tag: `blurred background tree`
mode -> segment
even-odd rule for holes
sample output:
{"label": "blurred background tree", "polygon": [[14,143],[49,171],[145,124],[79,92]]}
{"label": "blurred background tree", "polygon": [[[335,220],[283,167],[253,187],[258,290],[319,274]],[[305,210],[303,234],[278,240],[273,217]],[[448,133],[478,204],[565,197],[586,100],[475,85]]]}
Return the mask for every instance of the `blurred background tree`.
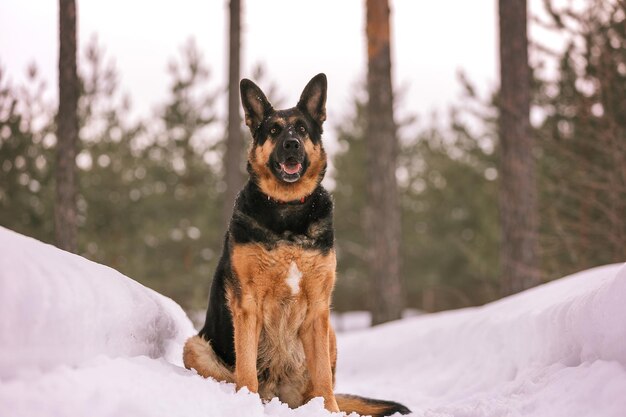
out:
{"label": "blurred background tree", "polygon": [[76,252],[78,243],[77,206],[77,184],[75,158],[77,154],[79,126],[77,109],[78,105],[80,87],[77,71],[77,10],[75,0],[59,0],[59,90],[58,112],[56,118],[57,135],[55,177],[56,202],[54,206],[55,226],[55,244],[62,249],[72,252]]}
{"label": "blurred background tree", "polygon": [[545,116],[538,129],[541,181],[540,185],[542,268],[546,280],[592,266],[623,261],[626,257],[626,3],[619,1],[606,1],[594,0],[578,11],[569,4],[558,10],[551,2],[546,2],[549,19],[537,22],[541,26],[565,35],[567,40],[565,51],[558,55],[546,48],[537,48],[539,60],[557,59],[558,65],[555,77],[539,65],[535,102]]}
{"label": "blurred background tree", "polygon": [[391,12],[388,0],[366,0],[367,76],[367,88],[365,144],[366,164],[365,178],[367,202],[365,206],[365,223],[368,267],[366,277],[368,277],[370,305],[369,309],[372,313],[373,324],[399,319],[404,308],[404,286],[400,271],[401,264],[400,211],[396,173],[399,147],[394,116],[394,103],[391,73]]}
{"label": "blurred background tree", "polygon": [[[158,291],[169,295],[187,307],[202,305],[206,299],[212,267],[221,241],[221,232],[213,226],[220,223],[221,186],[219,140],[212,139],[210,129],[215,122],[214,95],[206,90],[209,71],[194,43],[190,41],[181,51],[181,58],[170,64],[170,96],[150,122],[134,122],[127,120],[131,105],[129,99],[118,92],[118,75],[114,65],[105,61],[101,47],[93,39],[84,53],[80,76],[82,85],[79,107],[81,150],[76,159],[79,171],[78,220],[81,238],[78,252],[82,255],[115,268]],[[53,243],[54,224],[51,216],[54,194],[51,163],[55,142],[52,105],[41,100],[46,85],[38,79],[36,68],[31,68],[27,88],[16,88],[5,81],[1,74],[0,123],[3,176],[0,183],[1,223],[17,231]]]}
{"label": "blurred background tree", "polygon": [[56,137],[54,133],[54,105],[45,101],[46,82],[40,78],[36,65],[31,65],[28,70],[25,85],[18,87],[9,82],[4,69],[0,69],[0,224],[16,231],[46,242],[53,242],[54,230],[53,218],[55,197],[53,185]]}
{"label": "blurred background tree", "polygon": [[538,227],[537,188],[535,162],[533,151],[534,142],[530,122],[530,103],[531,77],[528,59],[527,6],[526,0],[499,0],[500,79],[499,112],[500,160],[500,187],[499,208],[501,227],[500,263],[501,293],[505,296],[525,290],[540,283],[540,274],[538,266]]}
{"label": "blurred background tree", "polygon": [[244,136],[240,114],[239,82],[241,77],[240,70],[241,46],[241,0],[229,0],[228,67],[228,86],[227,90],[228,98],[227,109],[228,113],[224,160],[225,194],[223,198],[222,217],[222,230],[226,231],[229,223],[237,194],[244,184],[246,179],[244,167],[244,162],[246,158]]}
{"label": "blurred background tree", "polygon": [[[499,286],[498,261],[499,227],[497,215],[497,158],[495,152],[498,140],[496,127],[497,115],[493,101],[484,102],[474,94],[475,90],[464,77],[459,77],[464,89],[463,101],[466,107],[450,109],[449,126],[438,126],[438,118],[422,123],[416,136],[407,138],[399,144],[398,179],[401,213],[402,276],[406,283],[406,297],[408,306],[428,311],[435,311],[485,303],[498,297]],[[360,91],[355,94],[353,113],[342,118],[345,122],[337,126],[340,147],[335,158],[335,218],[338,253],[338,277],[334,308],[343,311],[362,309],[367,305],[368,294],[363,278],[368,274],[367,249],[364,221],[367,204],[366,192],[365,115],[364,92]],[[414,121],[408,120],[399,124],[401,128]],[[481,126],[472,130],[468,125]]]}

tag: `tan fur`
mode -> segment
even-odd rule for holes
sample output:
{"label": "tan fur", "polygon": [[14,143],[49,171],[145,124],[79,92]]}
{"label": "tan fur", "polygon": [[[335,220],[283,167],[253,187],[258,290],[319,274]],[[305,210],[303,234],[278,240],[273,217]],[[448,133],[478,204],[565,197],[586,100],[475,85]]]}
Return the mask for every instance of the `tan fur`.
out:
{"label": "tan fur", "polygon": [[347,414],[353,413],[354,412],[360,415],[375,416],[381,416],[388,415],[389,406],[384,404],[380,404],[364,401],[364,399],[356,396],[337,394],[336,398],[339,409]]}
{"label": "tan fur", "polygon": [[[230,303],[235,331],[236,371],[236,380],[239,387],[257,388],[260,395],[267,400],[276,396],[293,407],[300,406],[312,397],[323,396],[328,410],[338,411],[333,392],[333,372],[336,359],[336,344],[329,320],[330,297],[335,279],[336,258],[334,252],[323,255],[319,251],[305,250],[295,245],[283,245],[271,250],[256,244],[234,245],[232,252],[232,264],[241,288],[239,297],[231,297]],[[302,274],[297,294],[293,294],[286,281],[292,261]]]}
{"label": "tan fur", "polygon": [[219,381],[234,382],[234,377],[232,371],[227,366],[222,363],[213,350],[209,342],[199,336],[195,336],[188,339],[184,345],[183,354],[183,361],[187,369],[194,369],[202,376],[206,378],[211,377]]}
{"label": "tan fur", "polygon": [[315,189],[319,182],[321,172],[325,169],[326,161],[326,154],[321,144],[314,145],[308,138],[304,142],[304,147],[310,161],[310,165],[302,178],[298,181],[294,183],[286,183],[279,180],[273,174],[268,166],[269,157],[274,148],[274,144],[269,137],[261,146],[254,145],[250,151],[249,160],[255,173],[258,175],[258,184],[263,193],[278,201],[289,201],[298,200],[311,194]]}

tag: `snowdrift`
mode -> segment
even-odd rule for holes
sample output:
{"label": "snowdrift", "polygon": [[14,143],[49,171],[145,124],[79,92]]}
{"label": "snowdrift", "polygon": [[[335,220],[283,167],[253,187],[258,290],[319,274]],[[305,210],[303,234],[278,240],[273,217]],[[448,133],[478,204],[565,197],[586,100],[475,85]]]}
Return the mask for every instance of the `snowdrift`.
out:
{"label": "snowdrift", "polygon": [[[485,306],[424,316],[339,336],[338,391],[400,401],[410,407],[416,416],[432,417],[527,416],[583,416],[624,417],[626,413],[626,268],[621,265],[610,265],[576,274]],[[253,417],[257,416],[304,417],[332,415],[324,410],[321,398],[293,411],[275,399],[264,405],[257,395],[243,391],[235,392],[233,385],[205,379],[179,366],[183,340],[195,332],[179,305],[113,270],[0,227],[0,416],[196,416]]]}
{"label": "snowdrift", "polygon": [[626,416],[626,265],[609,265],[582,272],[481,307],[434,314],[374,328],[359,334],[348,334],[341,338],[338,389],[356,391],[366,395],[379,395],[383,388],[384,394],[406,402],[416,415],[432,417],[455,416],[616,416]]}
{"label": "snowdrift", "polygon": [[181,308],[171,300],[143,286],[112,269],[7,230],[0,227],[0,377],[4,378],[35,370],[48,370],[59,365],[77,365],[100,354],[112,357],[145,355],[152,358],[164,357],[173,362],[180,357],[179,346],[194,329]]}

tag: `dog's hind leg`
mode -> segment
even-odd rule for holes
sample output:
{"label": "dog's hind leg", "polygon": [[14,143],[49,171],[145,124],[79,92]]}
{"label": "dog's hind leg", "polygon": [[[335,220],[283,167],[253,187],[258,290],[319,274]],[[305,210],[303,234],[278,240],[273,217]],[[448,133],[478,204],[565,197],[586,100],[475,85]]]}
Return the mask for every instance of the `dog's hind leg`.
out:
{"label": "dog's hind leg", "polygon": [[215,353],[209,341],[200,336],[193,336],[186,341],[183,351],[183,360],[184,364],[187,369],[194,369],[202,376],[206,378],[211,377],[219,381],[231,382],[235,382],[234,376],[232,372],[220,359]]}

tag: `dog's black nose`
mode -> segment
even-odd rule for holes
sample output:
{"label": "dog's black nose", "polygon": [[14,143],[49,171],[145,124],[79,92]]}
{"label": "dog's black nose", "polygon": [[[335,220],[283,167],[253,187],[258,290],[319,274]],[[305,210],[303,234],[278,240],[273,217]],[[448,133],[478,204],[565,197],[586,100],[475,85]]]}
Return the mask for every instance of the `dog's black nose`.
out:
{"label": "dog's black nose", "polygon": [[300,144],[299,140],[295,139],[288,139],[283,142],[283,148],[286,150],[295,150],[299,149],[300,145]]}

